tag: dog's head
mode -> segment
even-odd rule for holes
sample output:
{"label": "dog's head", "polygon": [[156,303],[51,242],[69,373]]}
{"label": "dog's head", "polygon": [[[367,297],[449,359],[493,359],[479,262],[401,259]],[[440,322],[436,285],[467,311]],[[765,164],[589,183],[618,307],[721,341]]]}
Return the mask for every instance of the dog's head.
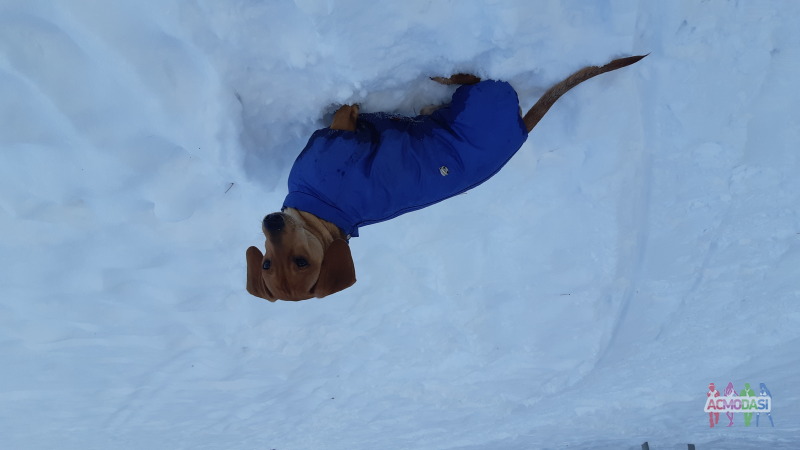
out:
{"label": "dog's head", "polygon": [[256,247],[252,246],[247,249],[247,289],[250,294],[272,301],[281,300],[298,301],[313,298],[320,298],[342,290],[354,284],[356,280],[354,266],[348,243],[342,239],[327,239],[306,226],[302,218],[281,212],[267,215],[262,222],[262,229],[266,237],[265,250],[264,254]]}

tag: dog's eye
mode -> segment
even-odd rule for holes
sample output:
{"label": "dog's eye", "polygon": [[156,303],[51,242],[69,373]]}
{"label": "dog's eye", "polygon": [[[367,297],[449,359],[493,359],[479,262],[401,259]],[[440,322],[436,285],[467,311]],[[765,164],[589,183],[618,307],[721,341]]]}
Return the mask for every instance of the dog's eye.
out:
{"label": "dog's eye", "polygon": [[295,264],[296,264],[298,268],[303,268],[309,265],[308,261],[304,258],[296,258],[295,260]]}
{"label": "dog's eye", "polygon": [[269,260],[264,260],[262,267],[265,270],[269,270],[271,266],[271,261]]}

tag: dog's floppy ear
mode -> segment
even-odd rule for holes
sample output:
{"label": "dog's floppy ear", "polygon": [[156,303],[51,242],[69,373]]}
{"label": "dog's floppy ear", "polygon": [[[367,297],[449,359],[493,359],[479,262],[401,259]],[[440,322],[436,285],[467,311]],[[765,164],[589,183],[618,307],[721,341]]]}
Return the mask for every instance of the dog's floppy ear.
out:
{"label": "dog's floppy ear", "polygon": [[318,298],[320,298],[341,291],[353,285],[356,281],[354,264],[348,243],[342,239],[336,239],[328,248],[325,252],[321,266],[320,274],[317,282],[310,292]]}
{"label": "dog's floppy ear", "polygon": [[272,294],[267,287],[262,276],[263,255],[257,247],[251,246],[246,250],[247,270],[247,279],[246,288],[249,293],[255,296],[269,300],[271,302],[275,302],[276,298]]}

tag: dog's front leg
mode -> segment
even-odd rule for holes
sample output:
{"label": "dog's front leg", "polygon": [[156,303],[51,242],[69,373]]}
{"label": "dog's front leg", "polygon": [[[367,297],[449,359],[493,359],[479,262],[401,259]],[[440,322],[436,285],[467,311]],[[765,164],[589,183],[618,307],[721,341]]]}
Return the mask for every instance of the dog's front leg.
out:
{"label": "dog's front leg", "polygon": [[355,105],[344,105],[338,109],[334,115],[333,120],[330,126],[330,129],[339,130],[355,131],[359,112],[359,107],[356,103]]}

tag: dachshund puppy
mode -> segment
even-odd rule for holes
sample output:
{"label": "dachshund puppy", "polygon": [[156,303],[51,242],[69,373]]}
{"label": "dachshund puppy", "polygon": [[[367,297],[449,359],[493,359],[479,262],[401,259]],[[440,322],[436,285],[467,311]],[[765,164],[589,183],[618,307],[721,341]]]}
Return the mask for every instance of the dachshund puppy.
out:
{"label": "dachshund puppy", "polygon": [[439,83],[460,85],[453,95],[451,103],[426,115],[408,117],[383,113],[360,114],[358,105],[344,105],[336,112],[330,127],[315,131],[292,167],[288,180],[289,190],[281,211],[269,214],[262,220],[262,230],[266,238],[264,254],[256,247],[247,248],[247,289],[250,294],[272,301],[281,300],[296,301],[327,296],[353,285],[357,279],[348,240],[357,236],[360,227],[387,220],[433,204],[476,187],[498,172],[524,143],[528,135],[558,98],[575,86],[595,76],[627,66],[643,59],[644,55],[617,59],[603,66],[590,66],[579,70],[548,90],[523,117],[517,94],[507,82],[491,80],[482,81],[473,75],[459,74],[446,78],[432,78]]}

